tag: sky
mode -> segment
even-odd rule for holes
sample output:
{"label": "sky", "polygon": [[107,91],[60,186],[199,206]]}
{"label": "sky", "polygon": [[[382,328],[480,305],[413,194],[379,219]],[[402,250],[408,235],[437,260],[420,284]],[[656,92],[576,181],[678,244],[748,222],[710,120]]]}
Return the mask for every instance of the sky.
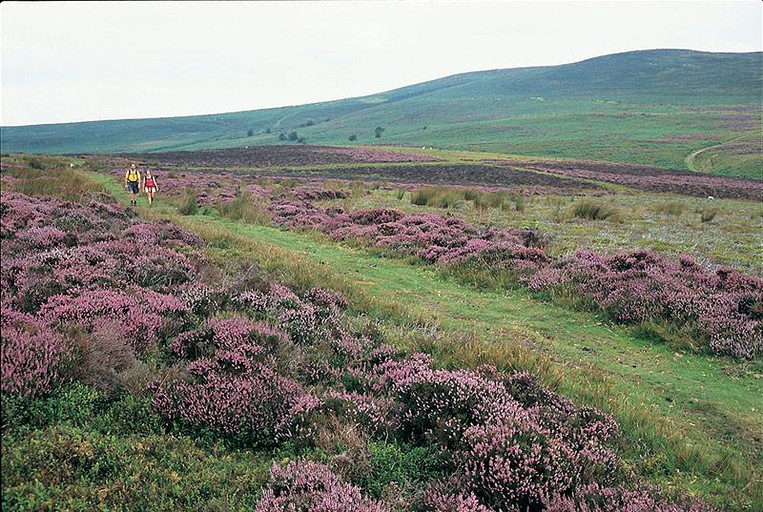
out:
{"label": "sky", "polygon": [[492,69],[564,64],[611,53],[658,48],[676,48],[718,52],[763,51],[763,3],[756,0],[697,1],[433,1],[365,1],[265,2],[3,2],[0,6],[1,47],[1,95],[0,122],[3,126],[220,113],[311,103],[367,95],[463,72]]}

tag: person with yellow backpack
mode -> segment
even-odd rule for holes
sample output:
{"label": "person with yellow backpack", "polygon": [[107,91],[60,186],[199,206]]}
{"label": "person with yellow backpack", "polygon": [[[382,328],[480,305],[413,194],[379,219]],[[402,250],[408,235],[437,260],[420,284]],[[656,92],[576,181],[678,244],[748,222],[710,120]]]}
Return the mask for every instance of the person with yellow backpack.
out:
{"label": "person with yellow backpack", "polygon": [[127,171],[125,175],[125,188],[130,192],[131,198],[131,206],[137,206],[137,199],[139,191],[141,178],[140,172],[137,169],[135,163],[132,163],[130,167]]}

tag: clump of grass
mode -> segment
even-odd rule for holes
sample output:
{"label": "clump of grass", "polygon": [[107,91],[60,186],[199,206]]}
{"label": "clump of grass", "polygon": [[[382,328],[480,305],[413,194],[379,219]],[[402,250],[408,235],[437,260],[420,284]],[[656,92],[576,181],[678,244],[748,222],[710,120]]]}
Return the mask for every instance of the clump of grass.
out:
{"label": "clump of grass", "polygon": [[429,206],[443,208],[451,208],[456,206],[458,202],[464,199],[464,194],[454,189],[443,187],[422,187],[411,193],[411,204],[422,206]]}
{"label": "clump of grass", "polygon": [[716,216],[718,212],[718,208],[704,208],[699,211],[700,215],[700,219],[702,223],[711,222]]}
{"label": "clump of grass", "polygon": [[572,212],[575,217],[590,220],[616,220],[619,216],[619,211],[615,207],[589,201],[582,201],[574,206]]}
{"label": "clump of grass", "polygon": [[182,215],[196,215],[198,212],[198,205],[197,201],[198,195],[196,191],[190,188],[181,198],[178,207],[178,212]]}
{"label": "clump of grass", "polygon": [[655,206],[655,212],[665,214],[679,216],[684,212],[685,208],[685,204],[681,202],[671,201],[672,202],[660,203]]}
{"label": "clump of grass", "polygon": [[243,193],[232,201],[225,203],[219,202],[217,208],[221,216],[229,219],[242,221],[246,223],[265,225],[269,224],[270,220],[268,213],[261,208],[251,194],[247,193]]}

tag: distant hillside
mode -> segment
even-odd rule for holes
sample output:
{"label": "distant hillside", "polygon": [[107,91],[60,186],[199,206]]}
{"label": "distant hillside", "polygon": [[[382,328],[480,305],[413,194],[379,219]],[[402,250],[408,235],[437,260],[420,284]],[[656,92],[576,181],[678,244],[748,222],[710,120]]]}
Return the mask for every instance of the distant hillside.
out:
{"label": "distant hillside", "polygon": [[[298,106],[212,115],[151,119],[103,121],[1,128],[2,144],[4,152],[66,153],[148,152],[292,143],[288,137],[314,144],[398,144],[531,155],[543,157],[568,157],[651,164],[667,168],[687,168],[685,158],[704,148],[714,147],[712,163],[707,157],[697,168],[709,172],[763,178],[763,154],[760,144],[763,79],[763,53],[719,54],[680,50],[649,50],[609,55],[567,65],[483,71],[456,75],[365,97]],[[752,142],[743,146],[726,144],[741,137]]]}

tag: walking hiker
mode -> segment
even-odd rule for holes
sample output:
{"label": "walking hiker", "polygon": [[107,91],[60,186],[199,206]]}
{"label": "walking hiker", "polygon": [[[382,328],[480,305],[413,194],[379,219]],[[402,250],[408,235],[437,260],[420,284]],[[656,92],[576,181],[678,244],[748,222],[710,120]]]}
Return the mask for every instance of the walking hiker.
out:
{"label": "walking hiker", "polygon": [[141,177],[140,173],[137,169],[135,163],[132,163],[130,167],[127,171],[125,175],[125,188],[130,192],[131,200],[131,206],[137,206],[137,196],[138,196]]}
{"label": "walking hiker", "polygon": [[145,176],[143,185],[143,189],[148,199],[149,204],[153,203],[155,193],[158,192],[158,183],[156,179],[152,174],[150,170],[145,170]]}

